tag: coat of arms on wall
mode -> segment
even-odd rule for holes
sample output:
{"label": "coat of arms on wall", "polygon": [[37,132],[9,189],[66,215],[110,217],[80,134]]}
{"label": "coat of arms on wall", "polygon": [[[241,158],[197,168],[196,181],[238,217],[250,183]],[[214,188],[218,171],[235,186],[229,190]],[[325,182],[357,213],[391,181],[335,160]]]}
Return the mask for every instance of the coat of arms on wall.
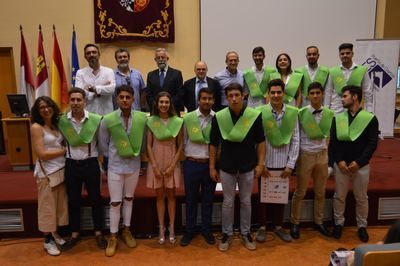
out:
{"label": "coat of arms on wall", "polygon": [[95,28],[95,39],[96,43],[137,40],[140,41],[148,41],[165,42],[174,43],[174,23],[173,0],[116,0],[111,1],[101,0],[94,0]]}

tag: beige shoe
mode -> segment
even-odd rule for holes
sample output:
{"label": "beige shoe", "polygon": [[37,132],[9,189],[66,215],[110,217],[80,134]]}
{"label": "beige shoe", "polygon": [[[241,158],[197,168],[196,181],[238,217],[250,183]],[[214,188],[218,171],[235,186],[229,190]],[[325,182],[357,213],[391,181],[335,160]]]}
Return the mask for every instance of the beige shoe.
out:
{"label": "beige shoe", "polygon": [[108,241],[107,247],[105,251],[105,255],[108,257],[114,256],[116,252],[117,244],[118,240],[116,235],[111,235]]}
{"label": "beige shoe", "polygon": [[130,228],[124,228],[122,232],[122,237],[124,241],[128,247],[132,248],[136,247],[137,244],[135,239],[132,235],[130,230],[128,229]]}

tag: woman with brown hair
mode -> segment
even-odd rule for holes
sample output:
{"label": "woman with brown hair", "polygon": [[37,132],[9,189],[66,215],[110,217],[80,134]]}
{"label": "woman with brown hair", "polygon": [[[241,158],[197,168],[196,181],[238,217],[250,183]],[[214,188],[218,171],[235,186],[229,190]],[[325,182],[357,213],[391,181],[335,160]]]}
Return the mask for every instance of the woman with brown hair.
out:
{"label": "woman with brown hair", "polygon": [[31,119],[32,123],[31,130],[33,148],[37,156],[37,159],[34,174],[36,178],[38,193],[38,221],[39,229],[44,235],[44,248],[49,255],[56,256],[61,253],[57,245],[62,245],[66,242],[57,235],[57,226],[63,226],[68,225],[68,216],[67,199],[64,182],[63,184],[64,176],[65,157],[64,159],[65,150],[62,144],[63,138],[57,126],[60,110],[54,101],[50,98],[46,96],[37,98],[31,110],[32,115]]}
{"label": "woman with brown hair", "polygon": [[155,99],[153,110],[153,115],[148,119],[147,124],[149,129],[147,133],[147,151],[150,163],[147,172],[147,186],[151,188],[155,189],[157,198],[157,210],[159,225],[159,244],[165,244],[165,225],[164,221],[165,211],[165,197],[167,197],[169,220],[169,242],[174,244],[176,241],[174,226],[176,207],[176,202],[175,189],[180,186],[181,178],[181,167],[179,162],[183,148],[183,136],[182,129],[183,119],[176,116],[175,111],[170,94],[166,92],[160,92]]}

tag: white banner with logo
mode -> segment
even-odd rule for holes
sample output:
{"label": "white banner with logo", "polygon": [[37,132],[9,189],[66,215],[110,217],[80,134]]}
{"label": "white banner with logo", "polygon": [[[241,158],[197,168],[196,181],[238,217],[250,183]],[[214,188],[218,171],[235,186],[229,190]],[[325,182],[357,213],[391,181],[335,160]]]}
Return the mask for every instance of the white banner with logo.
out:
{"label": "white banner with logo", "polygon": [[379,128],[383,137],[393,137],[394,133],[394,117],[396,98],[396,86],[400,44],[400,40],[357,40],[355,47],[355,62],[356,62],[368,68],[368,72],[371,79],[374,83],[373,99],[374,108],[374,112],[378,118],[379,122]]}

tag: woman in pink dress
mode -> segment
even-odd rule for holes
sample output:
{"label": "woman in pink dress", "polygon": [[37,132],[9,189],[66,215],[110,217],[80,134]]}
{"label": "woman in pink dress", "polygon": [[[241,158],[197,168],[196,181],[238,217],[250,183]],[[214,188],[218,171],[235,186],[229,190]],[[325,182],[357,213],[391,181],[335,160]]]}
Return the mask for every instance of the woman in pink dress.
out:
{"label": "woman in pink dress", "polygon": [[148,120],[147,125],[149,129],[147,132],[147,151],[150,163],[147,170],[147,187],[155,189],[157,198],[157,212],[159,224],[159,244],[165,244],[165,224],[164,220],[165,214],[165,196],[167,201],[169,220],[169,240],[173,245],[176,241],[174,226],[176,207],[176,202],[175,189],[181,184],[181,170],[180,159],[183,148],[183,138],[182,127],[183,119],[176,116],[175,110],[173,106],[170,94],[166,92],[160,92],[157,96],[153,108],[153,114]]}

